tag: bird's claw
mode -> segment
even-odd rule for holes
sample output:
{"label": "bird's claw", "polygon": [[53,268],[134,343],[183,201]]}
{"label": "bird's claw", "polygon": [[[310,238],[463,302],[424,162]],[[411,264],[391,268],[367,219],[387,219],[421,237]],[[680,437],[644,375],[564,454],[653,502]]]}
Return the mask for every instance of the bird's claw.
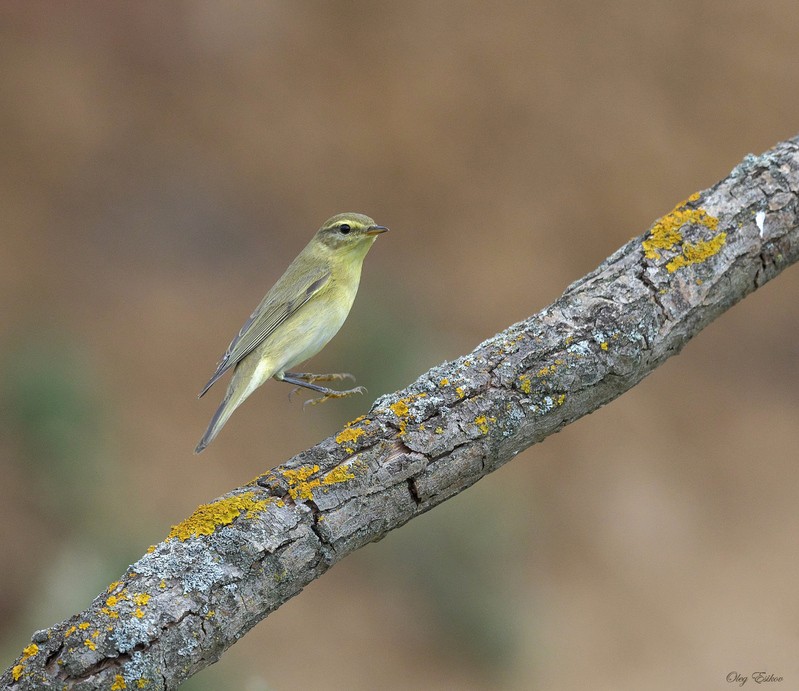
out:
{"label": "bird's claw", "polygon": [[309,405],[316,405],[324,402],[330,399],[335,399],[344,398],[356,394],[363,394],[367,393],[367,389],[361,385],[352,389],[344,391],[336,391],[330,390],[321,397],[305,401],[303,405],[304,408]]}

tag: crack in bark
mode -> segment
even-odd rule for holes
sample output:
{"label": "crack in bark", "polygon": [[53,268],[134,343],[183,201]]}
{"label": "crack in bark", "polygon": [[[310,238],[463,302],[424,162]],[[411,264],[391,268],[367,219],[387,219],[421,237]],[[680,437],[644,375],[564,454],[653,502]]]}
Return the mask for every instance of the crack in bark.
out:
{"label": "crack in bark", "polygon": [[756,290],[768,281],[768,265],[770,262],[770,258],[764,250],[759,253],[760,266],[755,273],[754,282],[754,290]]}
{"label": "crack in bark", "polygon": [[646,288],[648,293],[662,316],[664,321],[668,321],[670,317],[665,306],[661,300],[659,290],[649,276],[648,273],[649,264],[642,252],[642,257],[639,266],[639,270],[637,273],[637,277]]}
{"label": "crack in bark", "polygon": [[406,482],[407,482],[410,495],[415,504],[418,506],[422,503],[421,499],[420,499],[416,485],[416,480],[414,476],[407,478]]}

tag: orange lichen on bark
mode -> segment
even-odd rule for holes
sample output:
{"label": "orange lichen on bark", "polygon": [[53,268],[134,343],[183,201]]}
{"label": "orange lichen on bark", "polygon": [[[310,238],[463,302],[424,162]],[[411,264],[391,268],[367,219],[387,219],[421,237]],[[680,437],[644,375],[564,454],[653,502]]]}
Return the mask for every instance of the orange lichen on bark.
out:
{"label": "orange lichen on bark", "polygon": [[726,241],[727,234],[723,232],[706,241],[701,241],[694,244],[685,242],[682,253],[666,264],[666,267],[669,272],[674,272],[683,267],[703,262],[712,256],[718,253]]}
{"label": "orange lichen on bark", "polygon": [[39,648],[37,644],[33,643],[23,649],[21,658],[19,663],[12,668],[12,674],[14,681],[18,681],[24,672],[24,662],[39,653]]}
{"label": "orange lichen on bark", "polygon": [[349,443],[354,442],[361,436],[365,435],[365,431],[359,427],[350,427],[348,426],[335,437],[335,441],[339,444],[348,444],[344,448],[349,453],[353,453],[354,449]]}
{"label": "orange lichen on bark", "polygon": [[320,470],[319,465],[314,465],[293,469],[285,469],[281,471],[283,476],[287,480],[289,487],[288,492],[293,500],[309,500],[313,498],[312,489],[322,484],[319,479],[309,480],[309,478]]}
{"label": "orange lichen on bark", "polygon": [[686,200],[677,205],[673,210],[656,221],[642,245],[646,259],[656,260],[661,258],[661,252],[673,249],[684,240],[680,229],[687,224],[703,226],[714,231],[718,228],[718,218],[710,215],[702,208],[688,208],[688,204],[695,202],[699,199],[699,194],[694,194]]}
{"label": "orange lichen on bark", "polygon": [[230,524],[243,513],[246,518],[252,518],[265,510],[271,498],[257,499],[256,492],[245,492],[220,499],[212,503],[199,506],[190,517],[172,528],[167,539],[177,539],[184,541],[192,537],[199,537],[203,535],[211,535],[220,527]]}
{"label": "orange lichen on bark", "polygon": [[[406,431],[410,409],[409,404],[420,398],[424,398],[428,395],[425,393],[421,393],[403,398],[390,405],[389,409],[396,415],[399,420],[399,430],[398,435],[402,436]],[[464,393],[462,387],[457,387],[456,391],[459,397],[463,397]]]}

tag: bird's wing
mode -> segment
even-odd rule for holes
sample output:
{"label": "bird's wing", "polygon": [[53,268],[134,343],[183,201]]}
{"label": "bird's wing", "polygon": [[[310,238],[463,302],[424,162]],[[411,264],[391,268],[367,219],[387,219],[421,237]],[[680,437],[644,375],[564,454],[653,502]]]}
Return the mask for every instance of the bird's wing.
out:
{"label": "bird's wing", "polygon": [[[314,275],[306,276],[304,282],[305,288],[292,298],[285,296],[285,292],[281,287],[288,275],[284,275],[247,320],[230,344],[221,359],[213,375],[198,396],[203,396],[226,371],[237,364],[263,342],[287,319],[296,312],[325,286],[330,279],[331,271],[322,266]],[[294,281],[288,281],[284,284],[291,285]]]}

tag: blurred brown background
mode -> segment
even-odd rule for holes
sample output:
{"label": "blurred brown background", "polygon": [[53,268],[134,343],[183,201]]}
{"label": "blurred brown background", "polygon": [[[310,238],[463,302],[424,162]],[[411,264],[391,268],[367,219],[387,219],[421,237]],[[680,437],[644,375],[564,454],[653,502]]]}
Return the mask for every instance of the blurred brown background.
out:
{"label": "blurred brown background", "polygon": [[[799,132],[799,6],[795,1],[479,2],[41,2],[5,0],[0,9],[0,208],[0,466],[4,487],[0,511],[0,665],[7,666],[32,633],[73,614],[196,507],[325,437],[368,408],[370,401],[550,303],[568,285],[686,196],[726,175],[742,158]],[[725,315],[634,391],[524,454],[479,485],[342,563],[246,636],[215,665],[185,684],[187,689],[722,689],[729,672],[771,671],[785,679],[774,688],[799,688],[797,392],[799,277],[791,270]],[[325,217],[346,209],[366,212],[393,229],[369,254],[354,311],[340,334],[312,364],[314,371],[353,371],[370,396],[305,410],[284,385],[268,384],[245,404],[203,456],[191,453],[223,391],[218,386],[199,403],[195,396],[246,316]]]}

